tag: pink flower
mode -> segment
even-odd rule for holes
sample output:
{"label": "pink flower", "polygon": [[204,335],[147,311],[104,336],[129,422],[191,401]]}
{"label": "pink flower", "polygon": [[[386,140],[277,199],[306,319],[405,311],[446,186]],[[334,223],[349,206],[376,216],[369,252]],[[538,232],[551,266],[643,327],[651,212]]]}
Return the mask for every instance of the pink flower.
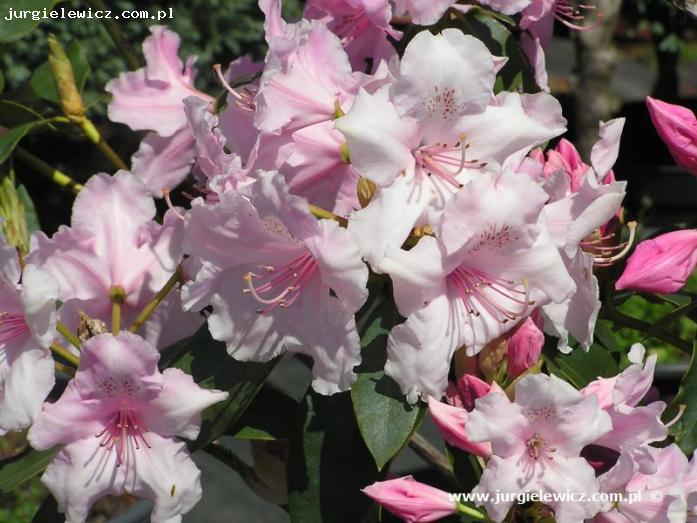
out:
{"label": "pink flower", "polygon": [[[510,156],[523,158],[531,147],[564,132],[565,125],[558,103],[546,93],[522,96],[515,93],[502,93],[494,99],[493,88],[497,66],[490,52],[480,41],[455,29],[447,29],[436,36],[425,30],[416,35],[408,45],[401,62],[400,71],[394,82],[372,94],[361,90],[346,116],[336,121],[336,127],[346,138],[352,165],[360,175],[375,183],[378,189],[369,206],[354,214],[349,227],[359,242],[364,255],[376,272],[385,272],[380,263],[387,247],[400,247],[415,224],[435,223],[444,205],[471,177],[476,176],[486,162],[504,163]],[[424,76],[423,71],[433,72]]]}
{"label": "pink flower", "polygon": [[624,272],[615,285],[617,290],[631,290],[639,292],[656,293],[671,293],[676,292],[684,286],[697,265],[697,230],[690,229],[667,233],[642,242],[638,245],[628,260]]}
{"label": "pink flower", "polygon": [[569,352],[568,337],[570,333],[585,350],[592,344],[594,329],[600,307],[598,283],[593,273],[593,264],[604,265],[611,263],[623,254],[623,244],[618,247],[609,246],[604,251],[605,240],[615,235],[605,234],[605,226],[620,212],[627,182],[616,182],[611,172],[618,155],[620,139],[624,123],[623,118],[600,124],[600,138],[591,151],[591,167],[584,163],[573,145],[563,139],[555,150],[549,151],[543,169],[543,186],[551,197],[544,211],[550,233],[559,248],[567,268],[577,285],[577,292],[562,304],[551,303],[543,307],[543,313],[549,320],[546,326],[548,332],[559,337],[558,348],[564,352]]}
{"label": "pink flower", "polygon": [[658,465],[652,474],[637,473],[637,466],[629,455],[622,454],[614,467],[598,478],[601,492],[622,494],[622,501],[606,502],[602,510],[592,521],[596,523],[642,523],[648,521],[672,523],[682,523],[688,521],[685,496],[691,492],[685,488],[690,484],[684,481],[688,468],[687,458],[674,443],[662,449],[648,447],[652,459]]}
{"label": "pink flower", "polygon": [[105,334],[96,336],[83,343],[79,368],[60,399],[52,404],[47,403],[27,437],[34,448],[44,450],[59,445],[64,445],[45,471],[42,480],[56,498],[59,508],[71,523],[78,523],[86,520],[90,508],[101,496],[128,494],[153,500],[152,522],[181,521],[181,514],[188,512],[201,498],[200,472],[190,457],[185,444],[176,437],[195,440],[199,434],[202,410],[228,397],[227,392],[205,390],[196,385],[191,377],[180,370],[172,368],[160,373],[157,366],[159,354],[152,346],[134,334],[124,332],[116,336]]}
{"label": "pink flower", "polygon": [[406,322],[393,328],[389,337],[386,372],[398,382],[411,403],[422,394],[439,397],[446,388],[451,359],[455,349],[465,346],[469,355],[475,355],[487,344],[512,328],[535,308],[551,301],[561,302],[573,293],[574,285],[555,246],[547,234],[541,214],[548,195],[528,177],[508,171],[497,175],[482,172],[461,189],[446,205],[434,236],[425,236],[409,251],[398,248],[389,250],[381,266],[392,278],[396,303]]}
{"label": "pink flower", "polygon": [[507,363],[506,372],[509,377],[516,378],[536,364],[540,357],[544,343],[544,335],[532,317],[527,317],[507,341]]}
{"label": "pink flower", "polygon": [[491,456],[491,446],[488,442],[478,443],[471,442],[466,438],[465,430],[468,420],[468,412],[465,408],[450,405],[441,402],[432,397],[428,397],[428,407],[431,418],[442,437],[450,444],[467,452],[482,457],[487,458]]}
{"label": "pink flower", "polygon": [[[60,312],[61,320],[70,327],[76,327],[79,320],[78,310],[82,310],[92,317],[110,323],[112,305],[109,291],[120,285],[126,294],[122,308],[122,323],[128,326],[173,274],[182,257],[181,248],[182,223],[171,213],[167,214],[162,225],[154,221],[156,211],[154,202],[141,182],[127,171],[121,171],[112,176],[101,173],[90,178],[74,203],[70,227],[63,226],[50,239],[40,231],[32,237],[32,250],[29,260],[53,276],[58,282],[63,303]],[[191,334],[203,321],[197,315],[185,314],[180,310],[178,293],[174,292],[159,308],[170,313],[149,320],[145,327],[148,331],[148,341],[161,348],[176,340],[169,337],[170,326],[187,329]]]}
{"label": "pink flower", "polygon": [[505,394],[493,392],[477,400],[475,410],[469,414],[466,435],[473,442],[490,441],[494,455],[489,460],[474,493],[489,493],[491,498],[483,503],[490,518],[497,522],[503,521],[514,501],[495,503],[494,494],[498,492],[510,495],[523,492],[556,493],[565,492],[586,493],[586,501],[577,502],[562,500],[551,503],[557,523],[575,523],[594,516],[602,506],[589,500],[599,487],[593,469],[580,455],[582,448],[596,440],[611,429],[610,417],[600,407],[594,397],[584,397],[569,384],[554,376],[537,374],[523,377],[515,386],[515,402],[511,402]]}
{"label": "pink flower", "polygon": [[414,480],[412,475],[400,478],[375,483],[363,489],[364,493],[382,505],[391,512],[408,523],[425,523],[437,521],[456,512],[456,502],[450,499],[448,493]]}
{"label": "pink flower", "polygon": [[396,55],[396,51],[388,39],[388,36],[398,41],[403,34],[391,27],[392,8],[388,0],[310,0],[306,6],[304,15],[308,19],[319,19],[326,23],[331,31],[339,37],[354,69],[358,71],[364,71],[367,59],[372,59],[375,68],[382,60],[386,60]]}
{"label": "pink flower", "polygon": [[395,5],[395,14],[400,15],[410,15],[413,23],[421,25],[431,25],[436,23],[445,13],[450,7],[457,3],[457,0],[393,0]]}
{"label": "pink flower", "polygon": [[650,443],[662,441],[668,436],[668,430],[660,419],[667,405],[660,400],[644,406],[638,406],[647,394],[652,383],[657,358],[654,354],[647,358],[646,364],[642,366],[645,350],[643,346],[636,344],[629,351],[629,359],[632,364],[620,374],[612,378],[600,378],[587,385],[581,392],[584,396],[596,397],[601,408],[607,412],[612,420],[612,430],[597,440],[594,445],[606,447],[631,456],[642,472],[653,473],[656,469],[650,450]]}
{"label": "pink flower", "polygon": [[490,7],[491,8],[504,14],[511,15],[518,13],[530,5],[533,0],[480,0],[479,3]]}
{"label": "pink flower", "polygon": [[697,176],[697,119],[692,111],[682,106],[670,104],[659,100],[648,97],[646,103],[656,130],[670,151],[677,164],[692,174]]}
{"label": "pink flower", "polygon": [[48,349],[55,337],[57,289],[56,281],[34,265],[27,265],[22,272],[19,265],[17,251],[5,242],[5,238],[0,234],[0,430],[0,437],[8,432],[27,428],[34,422],[44,401],[54,386],[54,361]]}
{"label": "pink flower", "polygon": [[257,172],[257,181],[240,192],[223,193],[218,204],[208,204],[199,199],[194,202],[186,228],[185,247],[201,267],[195,280],[184,287],[186,309],[200,309],[210,304],[214,310],[208,318],[209,329],[215,338],[226,342],[229,353],[238,360],[266,361],[286,351],[298,352],[312,356],[314,363],[314,389],[321,393],[328,394],[347,389],[355,378],[353,368],[360,360],[360,350],[354,315],[366,300],[368,270],[349,234],[334,221],[317,220],[312,216],[304,199],[290,194],[282,177],[277,172]]}
{"label": "pink flower", "polygon": [[196,96],[212,103],[212,98],[197,90],[193,86],[195,71],[193,64],[196,58],[190,57],[184,66],[177,55],[180,42],[179,36],[165,27],[156,25],[150,27],[152,35],[143,42],[143,49],[147,66],[134,72],[125,72],[107,84],[106,90],[114,96],[109,106],[109,118],[113,121],[126,124],[133,130],[152,130],[162,137],[169,137],[186,126],[186,119],[183,109],[183,100],[189,96]]}
{"label": "pink flower", "polygon": [[469,411],[474,409],[476,399],[489,393],[494,388],[499,388],[498,384],[494,383],[490,384],[471,374],[463,374],[456,384],[450,382],[445,392],[446,399],[449,404],[454,406],[461,407]]}

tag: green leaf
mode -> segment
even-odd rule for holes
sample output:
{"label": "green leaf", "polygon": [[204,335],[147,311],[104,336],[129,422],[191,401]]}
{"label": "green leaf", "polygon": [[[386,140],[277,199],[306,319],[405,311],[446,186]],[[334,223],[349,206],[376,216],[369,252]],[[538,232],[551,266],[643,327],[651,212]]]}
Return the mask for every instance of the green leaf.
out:
{"label": "green leaf", "polygon": [[482,9],[475,9],[465,15],[457,18],[456,26],[466,33],[474,36],[483,42],[494,56],[508,56],[508,61],[498,75],[495,87],[495,92],[506,91],[515,91],[522,87],[523,92],[534,93],[540,90],[535,80],[534,71],[521,47],[516,35],[512,33],[507,24],[503,22],[507,18],[494,16],[492,12]]}
{"label": "green leaf", "polygon": [[587,352],[580,348],[576,348],[568,354],[563,354],[556,347],[557,340],[548,336],[543,349],[543,355],[548,371],[570,382],[577,388],[582,388],[599,377],[610,377],[616,375],[619,371],[618,365],[610,352],[600,344],[593,344]]}
{"label": "green leaf", "polygon": [[28,106],[12,100],[0,100],[0,125],[7,128],[17,127],[17,126],[34,121],[43,119],[43,117],[40,113]]}
{"label": "green leaf", "polygon": [[3,74],[1,70],[0,72],[0,93],[2,93],[4,89],[5,85],[5,79]]}
{"label": "green leaf", "polygon": [[610,352],[626,352],[620,345],[617,340],[608,323],[602,319],[596,322],[594,333],[594,336],[597,342]]}
{"label": "green leaf", "polygon": [[196,441],[188,445],[192,452],[206,446],[228,431],[230,427],[238,421],[252,402],[275,365],[279,358],[263,363],[237,361],[228,355],[224,343],[213,340],[205,324],[185,343],[178,347],[178,353],[174,356],[172,366],[181,369],[191,375],[198,385],[205,388],[228,391],[229,396],[226,401],[215,404],[204,411],[200,435]]}
{"label": "green leaf", "polygon": [[[56,87],[54,77],[50,64],[47,60],[36,68],[30,80],[30,84],[36,96],[44,100],[58,104],[59,98]],[[65,49],[66,54],[72,66],[76,85],[79,91],[82,92],[89,70],[89,64],[82,48],[77,41],[73,41]]]}
{"label": "green leaf", "polygon": [[690,364],[687,371],[682,379],[678,393],[664,415],[664,422],[675,418],[679,413],[682,405],[685,409],[678,421],[671,427],[670,432],[674,437],[676,442],[687,455],[691,456],[697,447],[697,343],[696,341]]}
{"label": "green leaf", "polygon": [[32,520],[32,523],[65,523],[65,514],[59,512],[56,501],[53,496],[49,494],[43,501],[37,511]]}
{"label": "green leaf", "polygon": [[56,448],[43,451],[38,451],[31,448],[18,456],[0,462],[0,492],[7,492],[42,472],[59,449],[57,446]]}
{"label": "green leaf", "polygon": [[291,431],[294,415],[298,407],[298,402],[284,393],[266,384],[259,392],[252,403],[228,434],[238,439],[259,440],[285,440],[290,439]]}
{"label": "green leaf", "polygon": [[[43,14],[44,9],[50,10],[59,0],[0,0],[0,43],[15,41],[31,31],[41,22],[40,18]],[[28,18],[14,18],[11,20],[5,20],[10,11],[11,7],[15,12],[28,11],[39,12],[38,20],[34,20],[31,13]]]}
{"label": "green leaf", "polygon": [[288,467],[289,510],[292,523],[356,523],[377,521],[378,508],[359,490],[383,478],[385,474],[378,471],[371,455],[362,439],[355,421],[349,392],[325,396],[319,395],[310,389],[304,398],[296,417],[290,445]]}
{"label": "green leaf", "polygon": [[482,472],[481,466],[474,455],[468,453],[456,447],[446,444],[446,453],[452,467],[453,472],[461,489],[462,492],[470,492],[479,482]]}
{"label": "green leaf", "polygon": [[21,139],[27,134],[33,130],[45,124],[47,120],[36,120],[21,125],[8,130],[5,134],[0,134],[0,164],[4,163],[8,158]]}
{"label": "green leaf", "polygon": [[401,450],[421,423],[426,410],[423,402],[413,406],[408,404],[397,383],[384,372],[387,338],[392,327],[402,321],[396,309],[391,294],[379,292],[373,295],[361,318],[366,327],[361,339],[362,351],[362,363],[356,370],[358,375],[356,383],[352,386],[351,393],[356,418],[361,434],[377,465],[380,470]]}

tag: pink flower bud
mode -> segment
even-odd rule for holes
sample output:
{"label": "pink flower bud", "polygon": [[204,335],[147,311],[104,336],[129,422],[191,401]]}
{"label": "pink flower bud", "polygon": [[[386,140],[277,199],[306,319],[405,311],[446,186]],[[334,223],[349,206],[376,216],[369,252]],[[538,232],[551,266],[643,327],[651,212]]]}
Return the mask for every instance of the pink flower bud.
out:
{"label": "pink flower bud", "polygon": [[671,232],[640,243],[628,260],[624,272],[615,285],[617,290],[630,290],[653,293],[674,293],[683,287],[697,265],[697,230],[690,229]]}
{"label": "pink flower bud", "polygon": [[676,163],[694,175],[697,175],[697,120],[693,112],[682,106],[669,104],[665,102],[648,97],[647,105],[656,130],[669,149]]}
{"label": "pink flower bud", "polygon": [[471,374],[463,374],[456,385],[450,383],[446,392],[446,399],[452,405],[461,407],[469,411],[474,409],[476,399],[489,393],[491,389],[491,385],[479,378]]}
{"label": "pink flower bud", "polygon": [[425,523],[437,521],[456,512],[456,504],[454,500],[450,500],[447,493],[422,483],[415,481],[410,475],[401,478],[375,483],[363,489],[364,493],[382,505],[392,513],[409,523]]}
{"label": "pink flower bud", "polygon": [[536,364],[539,359],[544,343],[544,334],[535,323],[531,317],[528,317],[509,339],[507,347],[508,363],[506,370],[507,375],[511,378],[516,378],[522,374],[531,367]]}
{"label": "pink flower bud", "polygon": [[445,440],[451,445],[478,456],[488,458],[492,453],[491,445],[487,442],[483,443],[474,443],[469,441],[465,435],[465,427],[468,417],[468,412],[463,408],[450,405],[441,402],[429,396],[428,401],[429,412],[436,427]]}

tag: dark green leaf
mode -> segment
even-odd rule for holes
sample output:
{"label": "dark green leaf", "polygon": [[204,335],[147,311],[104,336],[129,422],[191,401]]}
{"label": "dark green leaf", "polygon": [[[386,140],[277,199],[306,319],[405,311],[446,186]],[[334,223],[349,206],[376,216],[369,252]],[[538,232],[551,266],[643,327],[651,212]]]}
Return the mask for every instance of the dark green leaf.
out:
{"label": "dark green leaf", "polygon": [[324,397],[310,390],[304,398],[296,417],[291,440],[288,467],[289,509],[292,523],[359,523],[377,520],[377,507],[359,490],[383,477],[376,467],[373,459],[362,439],[355,421],[349,392]]}
{"label": "dark green leaf", "polygon": [[53,457],[58,452],[58,448],[54,448],[46,451],[39,451],[31,449],[15,457],[0,462],[0,492],[6,492],[37,475],[43,471]]}
{"label": "dark green leaf", "polygon": [[17,126],[34,121],[40,120],[44,117],[32,108],[26,105],[10,100],[0,100],[0,125],[7,128],[17,127]]}
{"label": "dark green leaf", "polygon": [[620,345],[607,322],[603,320],[600,320],[596,322],[594,333],[596,341],[606,349],[611,352],[625,352]]}
{"label": "dark green leaf", "polygon": [[481,467],[475,456],[464,451],[456,447],[446,444],[446,451],[454,474],[460,487],[462,492],[470,492],[479,482],[482,471]]}
{"label": "dark green leaf", "polygon": [[490,12],[482,9],[476,9],[458,19],[457,27],[481,40],[495,56],[508,56],[508,61],[499,74],[495,87],[495,91],[515,91],[522,87],[523,91],[529,93],[539,92],[539,88],[536,83],[533,69],[523,51],[516,35],[512,33],[508,25],[502,22],[506,19],[492,16]]}
{"label": "dark green leaf", "polygon": [[200,435],[196,441],[189,444],[190,451],[197,450],[207,445],[228,431],[232,425],[238,421],[257,394],[276,363],[277,359],[265,363],[247,362],[239,362],[228,355],[224,343],[214,340],[205,325],[192,336],[188,342],[179,347],[179,352],[173,359],[172,366],[181,369],[190,374],[198,385],[205,388],[229,391],[228,400],[216,404],[204,411]]}
{"label": "dark green leaf", "polygon": [[600,344],[593,344],[588,352],[580,348],[576,348],[568,354],[563,354],[556,347],[557,340],[553,338],[547,338],[543,352],[545,363],[549,372],[568,381],[580,389],[599,377],[608,377],[616,375],[619,371],[618,365],[610,352]]}
{"label": "dark green leaf", "polygon": [[295,413],[298,407],[298,402],[282,392],[266,384],[259,392],[252,403],[228,434],[238,439],[261,440],[267,440],[290,439],[291,429]]}
{"label": "dark green leaf", "polygon": [[0,135],[0,164],[4,163],[8,158],[21,139],[28,133],[47,122],[44,120],[38,120],[26,123],[8,130],[5,134]]}
{"label": "dark green leaf", "polygon": [[[44,100],[55,103],[59,103],[59,99],[52,71],[48,60],[36,68],[30,80],[30,84],[36,96]],[[82,92],[89,70],[89,64],[81,46],[77,41],[73,41],[65,49],[66,54],[72,66],[76,85],[79,91]]]}
{"label": "dark green leaf", "polygon": [[60,513],[56,502],[52,495],[48,495],[43,501],[33,518],[31,523],[65,523],[65,514]]}
{"label": "dark green leaf", "polygon": [[[44,9],[50,10],[59,0],[0,0],[0,43],[14,41],[33,30],[41,21],[40,17],[43,13]],[[29,10],[40,13],[38,17],[32,17],[31,13],[27,18],[7,20],[5,18],[8,14],[11,8],[16,12]],[[39,18],[37,21],[32,18]]]}
{"label": "dark green leaf", "polygon": [[422,421],[426,409],[422,403],[412,406],[407,403],[404,395],[395,381],[385,374],[386,346],[388,335],[392,327],[402,321],[389,293],[373,293],[370,304],[362,317],[362,323],[365,327],[362,337],[362,363],[356,370],[358,375],[356,383],[352,386],[351,393],[355,414],[361,434],[379,469],[383,468],[404,446]]}
{"label": "dark green leaf", "polygon": [[4,89],[5,85],[5,80],[2,71],[0,71],[0,92],[1,94]]}
{"label": "dark green leaf", "polygon": [[690,364],[686,373],[682,379],[678,393],[664,415],[664,422],[673,419],[680,411],[682,405],[685,409],[682,415],[679,419],[671,428],[671,433],[680,447],[686,454],[691,456],[697,447],[697,342],[695,346]]}

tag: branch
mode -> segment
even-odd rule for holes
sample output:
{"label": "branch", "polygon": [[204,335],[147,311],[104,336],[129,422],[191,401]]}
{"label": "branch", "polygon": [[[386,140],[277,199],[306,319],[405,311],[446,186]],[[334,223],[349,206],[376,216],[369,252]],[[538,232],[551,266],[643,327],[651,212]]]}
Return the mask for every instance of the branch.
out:
{"label": "branch", "polygon": [[423,437],[419,433],[414,433],[408,444],[411,449],[421,458],[436,469],[442,476],[450,482],[457,483],[449,462],[445,455],[440,452]]}

